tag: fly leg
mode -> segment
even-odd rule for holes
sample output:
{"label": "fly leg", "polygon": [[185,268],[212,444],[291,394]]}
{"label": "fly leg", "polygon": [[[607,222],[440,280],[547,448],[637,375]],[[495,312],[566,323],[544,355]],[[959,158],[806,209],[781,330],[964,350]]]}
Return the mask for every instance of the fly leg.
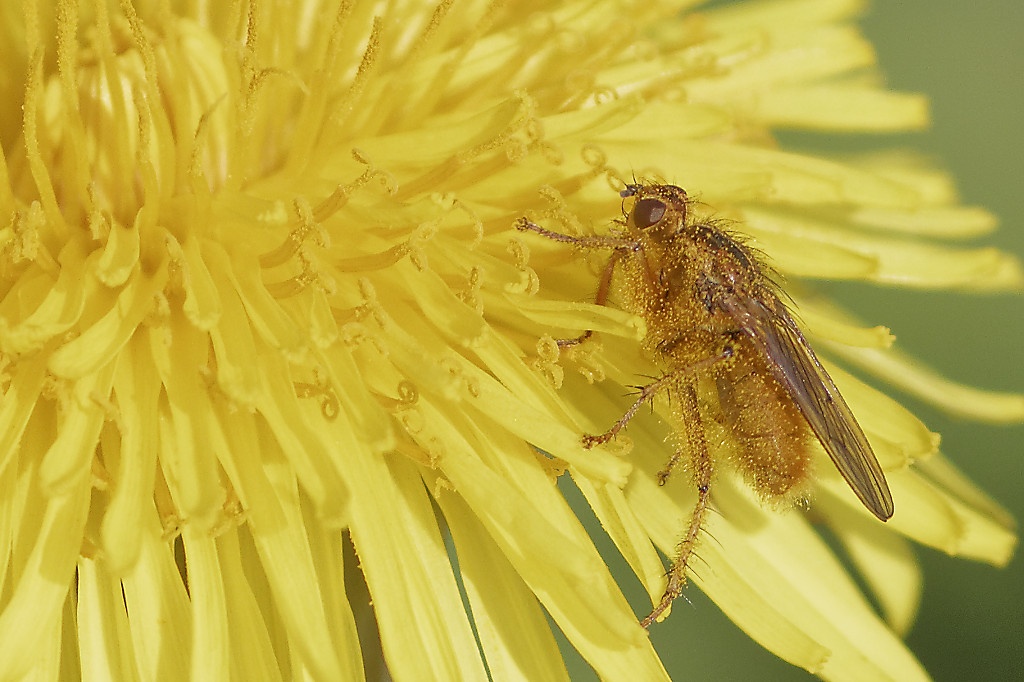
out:
{"label": "fly leg", "polygon": [[[733,350],[730,344],[719,353],[695,363],[685,369],[669,372],[651,383],[641,387],[639,395],[633,404],[606,432],[595,435],[584,435],[583,444],[586,449],[606,443],[615,437],[628,423],[645,403],[651,400],[660,391],[680,386],[687,377],[695,376],[707,368],[732,356]],[[665,468],[657,474],[659,485],[664,485],[672,469],[678,464],[682,456],[677,450],[670,459]],[[693,386],[688,381],[685,386]]]}
{"label": "fly leg", "polygon": [[[612,249],[612,254],[602,271],[594,303],[598,305],[606,305],[609,296],[614,268],[617,262],[626,252],[639,250],[639,244],[631,240],[619,237],[607,236],[589,236],[577,237],[552,231],[538,225],[522,217],[515,225],[516,229],[523,231],[530,231],[553,240],[574,245],[582,248],[597,249]],[[559,348],[566,348],[581,344],[593,335],[593,330],[588,329],[577,337],[566,339],[558,339],[556,342]]]}
{"label": "fly leg", "polygon": [[521,218],[514,223],[517,230],[534,232],[552,240],[570,244],[583,248],[598,249],[631,250],[637,250],[640,246],[638,242],[622,237],[594,235],[586,236],[572,236],[550,230],[534,223],[525,218]]}
{"label": "fly leg", "polygon": [[[640,624],[646,629],[661,616],[681,593],[686,583],[686,572],[710,509],[710,486],[714,471],[714,463],[708,449],[694,385],[692,381],[679,388],[675,408],[675,416],[681,421],[686,433],[688,454],[690,458],[690,470],[698,495],[686,531],[676,546],[675,554],[671,568],[668,573],[666,588],[659,602]],[[658,473],[659,483],[664,484],[671,469],[683,456],[678,450],[662,472]]]}
{"label": "fly leg", "polygon": [[[623,253],[622,251],[616,250],[612,254],[602,271],[594,303],[602,306],[606,305],[608,298],[613,274],[616,263]],[[594,334],[593,330],[588,329],[578,337],[567,339],[558,339],[556,343],[561,348],[565,348],[578,345],[589,339]]]}
{"label": "fly leg", "polygon": [[645,403],[652,399],[658,392],[669,387],[676,378],[674,374],[667,374],[645,386],[641,387],[639,395],[633,404],[625,413],[611,428],[602,434],[594,435],[587,434],[583,436],[583,446],[588,449],[606,443],[615,437],[628,423]]}

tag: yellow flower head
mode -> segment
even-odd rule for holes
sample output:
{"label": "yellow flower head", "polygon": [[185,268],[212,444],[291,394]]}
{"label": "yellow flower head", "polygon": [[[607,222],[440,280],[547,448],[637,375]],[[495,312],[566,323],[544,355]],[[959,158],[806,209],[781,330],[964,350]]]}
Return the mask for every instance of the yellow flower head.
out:
{"label": "yellow flower head", "polygon": [[[1014,550],[1013,522],[938,453],[938,438],[899,404],[828,362],[833,356],[959,414],[995,421],[1024,420],[1024,398],[956,387],[893,352],[887,329],[863,327],[809,292],[809,279],[844,279],[926,288],[1002,290],[1021,286],[1020,266],[1005,254],[944,243],[994,227],[985,211],[958,206],[946,176],[905,153],[828,158],[782,150],[772,136],[778,128],[883,132],[921,127],[928,117],[922,98],[877,87],[871,50],[849,22],[860,4],[852,0],[749,2],[697,13],[690,2],[379,2],[218,3],[40,0],[2,11],[0,95],[0,387],[0,668],[4,675],[101,679],[355,679],[384,667],[397,679],[565,679],[551,621],[603,678],[656,680],[667,675],[639,620],[663,596],[666,566],[699,498],[711,505],[695,531],[699,567],[686,574],[742,628],[777,655],[826,678],[919,679],[925,674],[898,637],[913,621],[920,581],[909,540],[1002,565]],[[728,466],[716,470],[712,492],[701,497],[686,473],[659,486],[658,473],[687,436],[670,425],[673,407],[659,399],[604,446],[587,448],[580,436],[606,431],[629,407],[628,387],[658,373],[643,314],[623,303],[622,285],[604,306],[593,301],[608,255],[515,231],[523,219],[566,235],[614,235],[622,188],[636,177],[686,188],[697,216],[735,231],[779,273],[789,304],[867,435],[892,492],[897,514],[885,525],[862,506],[816,444],[805,510],[765,505]],[[632,609],[562,492],[570,476],[652,599]],[[878,604],[879,615],[820,536],[816,523],[838,538]],[[704,418],[709,453],[734,448],[724,424]],[[704,415],[717,409],[704,389],[693,401]],[[594,337],[572,347],[556,342],[590,330]]]}

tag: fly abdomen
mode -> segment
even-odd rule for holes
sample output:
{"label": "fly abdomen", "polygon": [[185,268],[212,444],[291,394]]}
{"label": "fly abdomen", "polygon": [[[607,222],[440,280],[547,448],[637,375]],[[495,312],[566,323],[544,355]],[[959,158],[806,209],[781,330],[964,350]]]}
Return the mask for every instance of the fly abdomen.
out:
{"label": "fly abdomen", "polygon": [[792,400],[773,377],[767,364],[755,351],[746,349],[716,375],[716,382],[722,414],[734,438],[734,464],[742,473],[747,483],[766,500],[791,499],[804,492],[803,487],[810,479],[809,428]]}

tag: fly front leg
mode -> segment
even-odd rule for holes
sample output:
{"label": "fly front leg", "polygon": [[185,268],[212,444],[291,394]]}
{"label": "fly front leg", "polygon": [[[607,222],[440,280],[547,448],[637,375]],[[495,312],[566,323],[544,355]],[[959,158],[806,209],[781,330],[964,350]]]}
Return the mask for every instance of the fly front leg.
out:
{"label": "fly front leg", "polygon": [[[603,306],[607,304],[616,263],[625,253],[639,250],[640,246],[636,241],[618,237],[593,235],[578,237],[552,231],[533,223],[525,218],[520,218],[515,225],[519,231],[530,231],[559,242],[572,244],[582,248],[597,249],[612,249],[612,254],[602,271],[594,303]],[[593,330],[588,329],[578,337],[555,340],[560,349],[578,345],[589,339],[593,334]]]}
{"label": "fly front leg", "polygon": [[604,249],[634,251],[640,248],[640,244],[634,240],[622,237],[596,235],[580,236],[569,235],[553,231],[543,227],[525,218],[520,218],[515,223],[515,228],[520,231],[533,232],[552,240],[577,246],[581,248],[594,249]]}
{"label": "fly front leg", "polygon": [[[608,299],[615,266],[617,262],[623,255],[623,251],[616,249],[612,254],[602,271],[594,303],[602,306],[606,305]],[[593,330],[587,329],[584,333],[577,337],[569,339],[558,339],[556,342],[560,349],[578,345],[589,339],[594,334]]]}

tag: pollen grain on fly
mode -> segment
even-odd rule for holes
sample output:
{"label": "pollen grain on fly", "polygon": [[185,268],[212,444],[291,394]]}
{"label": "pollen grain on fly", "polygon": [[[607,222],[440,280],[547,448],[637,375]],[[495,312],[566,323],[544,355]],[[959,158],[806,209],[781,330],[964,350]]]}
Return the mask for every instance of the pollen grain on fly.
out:
{"label": "pollen grain on fly", "polygon": [[[758,253],[713,222],[693,220],[686,191],[673,185],[635,183],[622,190],[624,220],[615,235],[575,237],[552,231],[524,219],[516,227],[579,248],[611,251],[600,277],[596,303],[606,305],[613,295],[624,308],[644,318],[648,330],[642,347],[664,374],[640,389],[636,400],[605,433],[583,436],[586,448],[614,439],[644,404],[665,393],[678,444],[657,477],[663,485],[675,466],[684,461],[698,499],[677,547],[664,596],[641,622],[646,628],[661,616],[683,589],[688,567],[710,509],[714,475],[718,464],[705,439],[705,422],[714,419],[725,426],[734,441],[727,458],[764,501],[793,503],[811,484],[811,437],[817,438],[856,496],[882,522],[893,515],[893,502],[882,471],[860,426],[783,302]],[[562,347],[585,342],[593,333],[586,329],[579,337],[558,341]]]}

